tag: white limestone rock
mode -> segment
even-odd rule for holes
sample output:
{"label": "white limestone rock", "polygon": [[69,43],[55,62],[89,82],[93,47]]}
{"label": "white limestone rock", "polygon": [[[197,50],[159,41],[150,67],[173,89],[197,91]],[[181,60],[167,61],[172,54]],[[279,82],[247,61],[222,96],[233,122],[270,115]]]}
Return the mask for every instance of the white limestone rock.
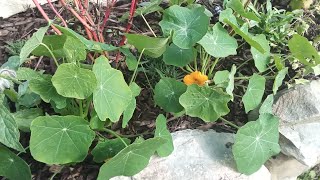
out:
{"label": "white limestone rock", "polygon": [[111,180],[124,180],[128,179],[141,180],[175,180],[179,179],[188,180],[222,180],[226,179],[235,180],[270,180],[271,176],[267,168],[263,166],[259,171],[249,176],[238,173],[235,168],[235,164],[229,144],[234,142],[234,134],[226,133],[218,133],[212,130],[204,132],[199,130],[184,130],[172,134],[174,143],[175,150],[170,156],[163,158],[153,156],[148,166],[143,171],[132,177],[116,177]]}

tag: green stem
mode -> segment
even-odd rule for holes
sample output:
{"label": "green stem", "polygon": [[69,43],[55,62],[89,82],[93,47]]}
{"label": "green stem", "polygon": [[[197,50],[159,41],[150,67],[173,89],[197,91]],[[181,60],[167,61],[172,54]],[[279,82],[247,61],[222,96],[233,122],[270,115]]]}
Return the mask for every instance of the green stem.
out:
{"label": "green stem", "polygon": [[89,110],[91,102],[92,102],[92,96],[91,96],[87,99],[85,109],[84,110],[83,117],[87,117],[88,115]]}
{"label": "green stem", "polygon": [[237,129],[241,128],[240,127],[231,122],[227,120],[222,117],[219,118],[219,119],[226,123],[227,124],[228,124],[233,127]]}
{"label": "green stem", "polygon": [[216,58],[210,69],[208,76],[208,77],[212,77],[211,76],[215,67],[219,60],[219,58]]}
{"label": "green stem", "polygon": [[81,100],[79,100],[79,113],[80,117],[84,117],[83,114],[84,116],[83,111],[83,101]]}
{"label": "green stem", "polygon": [[43,46],[47,49],[54,60],[55,63],[57,67],[59,66],[58,62],[53,53],[47,45],[43,43],[40,44]]}
{"label": "green stem", "polygon": [[128,147],[127,143],[123,140],[121,136],[115,132],[109,129],[104,128],[103,130],[106,132],[110,133],[111,134],[120,139],[125,146]]}
{"label": "green stem", "polygon": [[140,62],[145,49],[145,47],[141,52],[138,59],[137,65],[135,69],[129,84],[130,84],[134,81],[137,71],[138,67]]}

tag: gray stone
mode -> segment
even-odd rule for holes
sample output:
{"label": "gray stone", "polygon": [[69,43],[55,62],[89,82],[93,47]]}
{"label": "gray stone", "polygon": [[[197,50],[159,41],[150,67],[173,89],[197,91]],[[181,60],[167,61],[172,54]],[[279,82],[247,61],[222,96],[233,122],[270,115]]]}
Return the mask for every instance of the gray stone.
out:
{"label": "gray stone", "polygon": [[132,177],[116,177],[112,180],[124,180],[128,179],[145,180],[175,180],[179,179],[188,180],[268,180],[272,178],[268,170],[264,166],[257,172],[249,176],[238,173],[235,169],[235,164],[229,144],[234,142],[234,134],[226,133],[218,133],[212,130],[204,132],[199,130],[184,130],[172,134],[174,143],[175,150],[170,156],[163,158],[153,156],[147,168],[136,175]]}
{"label": "gray stone", "polygon": [[320,162],[320,82],[319,80],[313,81],[309,84],[305,85],[300,85],[293,88],[285,91],[279,94],[275,101],[273,106],[273,110],[274,114],[280,118],[280,125],[279,130],[281,134],[280,140],[280,144],[282,152],[287,155],[295,157],[297,160],[310,167],[314,166]]}
{"label": "gray stone", "polygon": [[266,162],[265,166],[267,167],[271,174],[272,180],[296,180],[299,175],[300,175],[309,169],[308,166],[305,165],[298,161],[294,158],[293,157],[289,157],[281,153],[280,154],[275,157],[276,158],[272,158]]}

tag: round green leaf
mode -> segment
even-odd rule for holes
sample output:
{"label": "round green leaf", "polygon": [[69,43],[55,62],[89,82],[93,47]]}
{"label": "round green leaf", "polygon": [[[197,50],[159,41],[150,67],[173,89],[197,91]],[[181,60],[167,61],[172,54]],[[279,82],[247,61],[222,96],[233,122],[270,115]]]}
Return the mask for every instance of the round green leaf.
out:
{"label": "round green leaf", "polygon": [[93,90],[96,88],[97,82],[97,81],[93,72],[89,70],[81,68],[76,65],[72,63],[66,63],[59,66],[56,72],[52,78],[52,82],[58,93],[59,94],[65,97],[75,98],[80,99],[84,99],[92,94]]}
{"label": "round green leaf", "polygon": [[209,30],[206,34],[198,43],[205,49],[207,53],[215,57],[226,57],[230,55],[234,55],[237,54],[236,50],[238,46],[237,42],[235,38],[230,36],[226,30],[224,29],[220,23],[216,23],[213,27],[213,28]]}
{"label": "round green leaf", "polygon": [[95,137],[95,133],[90,129],[87,121],[80,117],[76,116],[41,116],[33,120],[31,127],[30,150],[33,157],[38,161],[43,162],[49,164],[64,164],[74,162],[80,162],[84,160],[87,155],[90,146]]}
{"label": "round green leaf", "polygon": [[263,71],[267,70],[267,66],[270,62],[270,49],[269,42],[264,34],[258,34],[260,35],[253,36],[252,39],[260,43],[260,44],[265,51],[266,52],[262,53],[256,49],[252,46],[251,45],[251,50],[252,56],[254,60],[255,65],[259,71],[260,72],[265,72]]}
{"label": "round green leaf", "polygon": [[104,121],[108,118],[113,122],[118,121],[121,115],[125,110],[129,103],[132,97],[132,93],[129,87],[125,81],[122,72],[118,70],[111,68],[106,57],[99,57],[96,61],[93,67],[93,71],[96,76],[98,83],[97,87],[93,94],[93,99],[94,107],[100,120]]}
{"label": "round green leaf", "polygon": [[157,149],[157,154],[161,157],[166,157],[170,155],[173,152],[174,148],[172,137],[168,129],[167,128],[167,120],[165,116],[161,114],[157,117],[156,122],[155,138],[156,137],[160,137],[167,140],[167,142]]}
{"label": "round green leaf", "polygon": [[155,93],[154,97],[155,103],[168,112],[179,112],[183,110],[183,108],[180,104],[179,102],[179,98],[186,90],[187,86],[181,82],[178,81],[172,78],[163,78],[156,84],[154,93]]}
{"label": "round green leaf", "polygon": [[185,7],[181,7],[176,5],[174,5],[165,10],[164,14],[163,19],[159,24],[164,32],[166,34],[170,34],[170,31],[173,31],[173,35],[172,39],[174,44],[183,49],[188,49],[192,47],[196,43],[206,34],[208,28],[209,22],[209,18],[204,12],[205,9],[202,7],[197,8],[189,9]]}
{"label": "round green leaf", "polygon": [[266,79],[262,76],[255,74],[253,74],[249,80],[249,83],[246,91],[242,98],[243,103],[245,108],[246,113],[258,107],[261,102],[264,92]]}
{"label": "round green leaf", "polygon": [[27,163],[22,159],[12,152],[6,148],[0,145],[0,175],[12,180],[31,180],[31,172],[29,167]]}
{"label": "round green leaf", "polygon": [[205,86],[201,87],[195,84],[193,85],[188,86],[187,90],[184,94],[183,93],[179,99],[180,104],[185,108],[187,116],[188,115],[194,117],[198,117],[207,122],[210,122],[215,121],[220,117],[225,115],[229,113],[229,109],[227,105],[227,104],[231,99],[230,95],[226,94],[222,90],[218,89],[213,89],[209,87]]}
{"label": "round green leaf", "polygon": [[120,175],[128,176],[132,176],[138,173],[142,170],[148,165],[150,158],[158,148],[166,142],[166,140],[162,138],[157,137],[143,141],[135,142],[122,150],[115,156],[110,160],[105,163],[100,169],[99,174],[97,180],[106,180],[116,176],[122,176]]}
{"label": "round green leaf", "polygon": [[166,64],[181,67],[185,66],[194,60],[196,53],[195,49],[194,48],[188,49],[182,49],[172,43],[170,46],[169,45],[163,55],[163,60]]}
{"label": "round green leaf", "polygon": [[280,147],[278,143],[279,138],[278,123],[279,125],[278,118],[270,114],[261,114],[258,120],[249,122],[245,125],[240,128],[237,133],[235,139],[235,143],[232,148],[233,153],[239,172],[243,173],[247,175],[251,174],[257,171],[270,157],[279,153],[280,151]]}

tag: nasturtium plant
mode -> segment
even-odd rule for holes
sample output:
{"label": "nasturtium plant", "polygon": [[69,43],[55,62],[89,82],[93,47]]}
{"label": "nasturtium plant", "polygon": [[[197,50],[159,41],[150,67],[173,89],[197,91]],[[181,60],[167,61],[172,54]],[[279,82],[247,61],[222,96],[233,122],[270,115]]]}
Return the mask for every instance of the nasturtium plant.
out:
{"label": "nasturtium plant", "polygon": [[155,103],[168,112],[172,112],[176,113],[182,111],[183,109],[179,102],[179,97],[186,91],[187,87],[186,85],[172,78],[163,78],[156,84],[154,92],[155,93],[154,97]]}
{"label": "nasturtium plant", "polygon": [[134,82],[132,82],[129,86],[130,89],[132,93],[132,96],[128,105],[124,111],[123,113],[122,124],[122,128],[125,128],[127,125],[130,119],[131,119],[136,108],[136,97],[140,94],[141,88]]}
{"label": "nasturtium plant", "polygon": [[143,141],[135,142],[122,150],[115,156],[104,164],[102,166],[99,171],[98,180],[102,180],[109,179],[116,176],[132,176],[136,174],[145,168],[148,164],[151,157],[160,146],[167,142],[165,139],[158,137],[155,138],[150,139]]}
{"label": "nasturtium plant", "polygon": [[31,126],[30,150],[33,157],[38,161],[43,162],[49,164],[65,164],[75,162],[80,162],[84,160],[87,155],[90,146],[95,137],[95,133],[89,128],[89,123],[82,118],[78,116],[73,116],[41,116],[34,119]]}
{"label": "nasturtium plant", "polygon": [[129,87],[125,81],[122,73],[118,70],[114,69],[110,66],[106,57],[102,56],[95,60],[96,61],[93,67],[93,71],[97,79],[97,85],[93,93],[93,101],[95,109],[100,120],[104,121],[108,118],[113,122],[118,121],[121,115],[125,110],[129,103],[132,98],[132,93]]}
{"label": "nasturtium plant", "polygon": [[157,149],[157,154],[161,157],[165,157],[169,155],[173,152],[174,148],[172,137],[168,129],[167,130],[166,120],[167,120],[165,116],[161,114],[157,117],[156,122],[155,138],[156,137],[160,137],[167,140],[167,142]]}
{"label": "nasturtium plant", "polygon": [[179,100],[180,104],[184,107],[187,115],[194,117],[198,117],[207,122],[210,122],[215,121],[220,117],[225,115],[229,113],[229,109],[227,105],[227,104],[231,99],[230,95],[227,94],[220,89],[214,89],[205,86],[203,87],[194,84],[189,86],[188,85],[187,91],[180,96]]}
{"label": "nasturtium plant", "polygon": [[256,49],[252,46],[251,47],[251,51],[253,59],[254,59],[255,65],[259,71],[259,72],[263,72],[267,70],[267,66],[270,62],[270,48],[268,40],[267,40],[265,35],[261,34],[253,37],[251,37],[255,40],[260,43],[260,44],[264,50],[264,53],[262,53]]}
{"label": "nasturtium plant", "polygon": [[236,50],[238,46],[236,39],[230,36],[226,30],[224,29],[220,23],[216,23],[213,27],[213,28],[209,30],[206,34],[198,43],[202,46],[203,46],[207,53],[213,56],[214,57],[226,57],[228,56],[237,54]]}
{"label": "nasturtium plant", "polygon": [[43,110],[39,108],[29,108],[31,109],[26,109],[20,110],[12,114],[16,122],[19,129],[20,130],[26,132],[30,132],[30,128],[32,121],[36,118],[40,116],[43,116],[44,114]]}
{"label": "nasturtium plant", "polygon": [[159,24],[161,27],[164,34],[168,35],[172,32],[173,33],[172,38],[173,43],[179,47],[183,49],[188,49],[195,45],[206,33],[208,28],[209,22],[209,17],[204,13],[205,9],[202,7],[197,8],[189,9],[185,7],[181,7],[176,5],[173,5],[164,11],[164,15],[162,20]]}
{"label": "nasturtium plant", "polygon": [[65,63],[61,65],[60,65],[51,80],[53,85],[59,94],[65,97],[81,99],[84,99],[90,96],[93,92],[97,85],[97,81],[95,75],[92,71],[79,67],[76,64],[72,63]]}
{"label": "nasturtium plant", "polygon": [[22,159],[5,147],[1,145],[0,146],[0,176],[3,176],[9,179],[16,180],[14,179],[25,180],[31,180],[31,172],[29,167],[27,163]]}
{"label": "nasturtium plant", "polygon": [[258,107],[261,102],[264,92],[266,79],[262,76],[255,74],[253,74],[249,80],[249,83],[246,91],[242,98],[243,103],[245,108],[246,113]]}
{"label": "nasturtium plant", "polygon": [[270,114],[261,114],[258,120],[256,121],[249,122],[238,130],[232,150],[237,166],[238,171],[247,175],[249,175],[255,172],[260,169],[263,164],[272,156],[278,154],[280,151],[280,147],[278,143],[279,138],[279,134],[278,127],[279,122],[278,118]]}

